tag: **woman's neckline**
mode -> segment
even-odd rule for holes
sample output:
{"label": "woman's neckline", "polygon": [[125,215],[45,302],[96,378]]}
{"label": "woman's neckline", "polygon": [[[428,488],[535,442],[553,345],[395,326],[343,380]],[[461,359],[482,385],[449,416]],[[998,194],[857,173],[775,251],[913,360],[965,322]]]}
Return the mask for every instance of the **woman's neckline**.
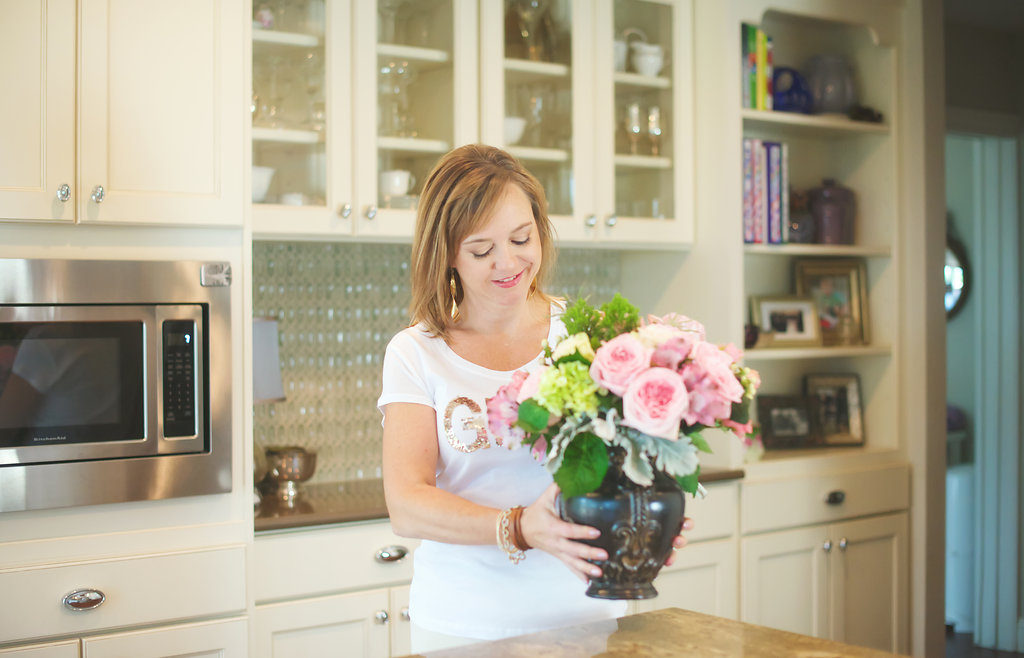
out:
{"label": "woman's neckline", "polygon": [[[458,361],[465,365],[477,370],[487,373],[503,374],[510,374],[528,367],[539,359],[543,354],[543,350],[539,349],[537,353],[524,363],[509,370],[498,370],[481,365],[461,355],[457,352],[445,341],[441,340],[444,350]],[[554,300],[549,304],[548,322],[546,336],[546,340],[552,341],[556,315],[560,314],[562,309]]]}

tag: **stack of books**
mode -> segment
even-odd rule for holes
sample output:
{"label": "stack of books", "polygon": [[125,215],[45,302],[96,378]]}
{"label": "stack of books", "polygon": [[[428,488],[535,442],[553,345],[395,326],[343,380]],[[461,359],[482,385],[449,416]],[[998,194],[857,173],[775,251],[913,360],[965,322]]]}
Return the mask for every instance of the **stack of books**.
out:
{"label": "stack of books", "polygon": [[753,244],[763,243],[780,244],[788,242],[789,201],[788,146],[784,143],[745,138],[743,142],[743,229],[744,243]]}
{"label": "stack of books", "polygon": [[773,50],[772,39],[756,26],[746,23],[741,24],[742,62],[742,89],[743,109],[773,110],[773,91],[772,87],[773,69]]}

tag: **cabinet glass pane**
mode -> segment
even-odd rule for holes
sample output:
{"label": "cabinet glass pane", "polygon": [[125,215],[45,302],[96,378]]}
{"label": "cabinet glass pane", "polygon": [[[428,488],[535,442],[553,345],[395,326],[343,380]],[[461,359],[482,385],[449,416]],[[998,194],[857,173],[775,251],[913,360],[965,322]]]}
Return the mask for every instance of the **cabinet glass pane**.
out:
{"label": "cabinet glass pane", "polygon": [[253,125],[253,201],[259,203],[275,203],[287,205],[326,205],[326,161],[324,141],[328,113],[325,100],[326,70],[324,62],[325,18],[324,0],[279,0],[253,3],[253,87],[250,107]]}
{"label": "cabinet glass pane", "polygon": [[414,208],[424,180],[439,156],[449,150],[454,141],[454,63],[453,36],[454,21],[452,0],[377,0],[378,149],[378,205],[383,208]]}
{"label": "cabinet glass pane", "polygon": [[572,151],[573,128],[572,121],[572,20],[570,0],[505,0],[505,99],[504,138],[510,152],[517,156],[540,181],[547,193],[550,215],[569,215],[573,214],[574,190]]}
{"label": "cabinet glass pane", "polygon": [[675,216],[673,186],[674,170],[673,133],[674,94],[671,66],[673,50],[672,35],[674,15],[672,5],[641,0],[614,0],[614,42],[609,46],[613,49],[615,118],[615,210],[617,215],[642,218],[662,218]]}

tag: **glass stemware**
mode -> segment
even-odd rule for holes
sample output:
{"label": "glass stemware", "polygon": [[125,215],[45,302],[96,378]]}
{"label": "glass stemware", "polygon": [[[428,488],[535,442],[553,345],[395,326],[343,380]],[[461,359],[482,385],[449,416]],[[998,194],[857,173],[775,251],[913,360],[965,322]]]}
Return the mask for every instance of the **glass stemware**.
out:
{"label": "glass stemware", "polygon": [[658,156],[660,153],[660,149],[662,137],[661,116],[661,112],[659,106],[651,106],[648,111],[648,138],[650,143],[651,155]]}
{"label": "glass stemware", "polygon": [[521,27],[521,34],[526,43],[527,55],[528,59],[536,61],[544,61],[550,54],[545,52],[545,46],[538,34],[540,26],[550,6],[550,0],[513,0],[512,7],[519,18]]}
{"label": "glass stemware", "polygon": [[626,127],[626,131],[629,144],[630,154],[637,155],[639,148],[639,143],[643,127],[641,120],[641,111],[639,102],[634,102],[627,105]]}
{"label": "glass stemware", "polygon": [[415,73],[406,61],[389,61],[381,65],[379,72],[379,90],[381,111],[380,122],[380,134],[404,137],[416,137],[417,133],[409,108],[408,88],[415,78]]}

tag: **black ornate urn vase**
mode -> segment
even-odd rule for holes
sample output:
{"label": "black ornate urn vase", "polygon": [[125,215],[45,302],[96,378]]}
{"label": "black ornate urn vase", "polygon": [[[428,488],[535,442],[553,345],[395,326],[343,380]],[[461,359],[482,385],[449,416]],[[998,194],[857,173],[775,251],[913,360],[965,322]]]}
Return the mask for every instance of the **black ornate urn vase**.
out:
{"label": "black ornate urn vase", "polygon": [[624,451],[614,447],[610,452],[610,466],[600,487],[589,494],[559,499],[559,513],[564,520],[597,528],[602,533],[596,540],[583,540],[587,544],[605,549],[609,557],[608,561],[594,561],[602,570],[602,576],[592,580],[586,593],[589,597],[608,599],[645,599],[657,597],[657,592],[652,582],[671,553],[673,538],[681,532],[685,505],[683,493],[674,479],[656,470],[653,485],[643,487],[631,481],[623,472]]}

